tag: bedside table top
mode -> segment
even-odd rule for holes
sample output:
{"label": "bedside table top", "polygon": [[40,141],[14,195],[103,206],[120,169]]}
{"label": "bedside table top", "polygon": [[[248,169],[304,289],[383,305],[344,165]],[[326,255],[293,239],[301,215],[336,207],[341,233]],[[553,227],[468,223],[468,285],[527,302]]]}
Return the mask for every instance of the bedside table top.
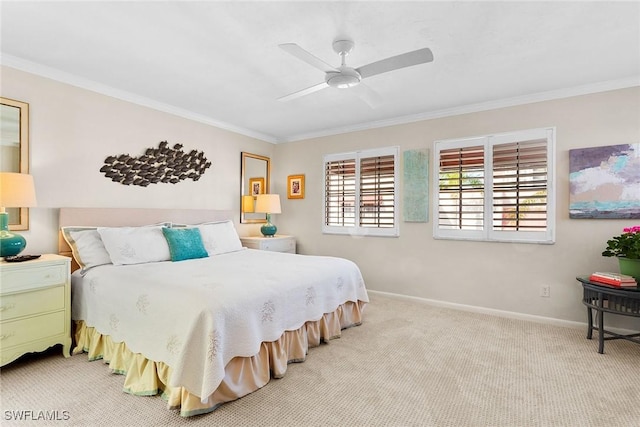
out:
{"label": "bedside table top", "polygon": [[8,262],[3,259],[0,259],[0,266],[26,266],[37,263],[41,262],[54,261],[70,261],[72,258],[55,254],[42,254],[39,258],[27,261],[19,262]]}
{"label": "bedside table top", "polygon": [[259,240],[263,239],[270,240],[281,238],[292,238],[292,236],[286,235],[280,235],[278,234],[272,237],[258,236],[250,236],[240,237],[240,240],[246,239],[251,240]]}

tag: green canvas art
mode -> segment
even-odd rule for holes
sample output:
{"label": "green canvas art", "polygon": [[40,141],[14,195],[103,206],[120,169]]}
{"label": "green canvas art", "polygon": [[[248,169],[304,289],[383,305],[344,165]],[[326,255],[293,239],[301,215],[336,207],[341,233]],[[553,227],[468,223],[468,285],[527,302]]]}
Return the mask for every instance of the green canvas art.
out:
{"label": "green canvas art", "polygon": [[417,149],[415,150],[408,150],[403,152],[403,218],[405,222],[428,222],[428,179],[429,149]]}

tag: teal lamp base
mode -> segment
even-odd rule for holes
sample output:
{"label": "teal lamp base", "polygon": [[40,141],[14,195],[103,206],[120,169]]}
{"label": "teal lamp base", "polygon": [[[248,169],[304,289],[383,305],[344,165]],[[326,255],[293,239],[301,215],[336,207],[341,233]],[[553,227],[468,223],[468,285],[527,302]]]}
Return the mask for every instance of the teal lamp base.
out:
{"label": "teal lamp base", "polygon": [[270,214],[266,214],[266,218],[267,222],[263,225],[261,227],[261,233],[266,237],[272,237],[276,234],[277,230],[276,226],[270,222]]}
{"label": "teal lamp base", "polygon": [[5,212],[0,212],[0,257],[15,256],[24,250],[26,246],[26,241],[24,237],[16,233],[11,233],[8,229],[8,214]]}

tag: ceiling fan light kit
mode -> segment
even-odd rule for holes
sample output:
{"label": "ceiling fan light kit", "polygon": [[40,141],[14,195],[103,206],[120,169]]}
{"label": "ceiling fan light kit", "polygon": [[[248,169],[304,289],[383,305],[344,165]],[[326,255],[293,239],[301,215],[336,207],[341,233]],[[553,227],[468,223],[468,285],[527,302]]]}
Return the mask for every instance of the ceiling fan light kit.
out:
{"label": "ceiling fan light kit", "polygon": [[[301,60],[326,73],[324,82],[279,98],[283,102],[316,92],[327,87],[346,89],[359,85],[365,78],[395,70],[434,61],[431,50],[427,48],[420,49],[391,57],[356,68],[347,66],[345,57],[353,50],[355,43],[351,40],[340,39],[333,42],[333,49],[341,58],[341,65],[337,68],[331,66],[294,43],[280,44],[281,48]],[[369,94],[367,98],[371,99],[375,97],[372,89],[366,88]]]}
{"label": "ceiling fan light kit", "polygon": [[329,86],[341,89],[352,87],[360,83],[361,79],[360,74],[356,70],[346,67],[340,67],[340,72],[330,72],[326,73],[325,81]]}

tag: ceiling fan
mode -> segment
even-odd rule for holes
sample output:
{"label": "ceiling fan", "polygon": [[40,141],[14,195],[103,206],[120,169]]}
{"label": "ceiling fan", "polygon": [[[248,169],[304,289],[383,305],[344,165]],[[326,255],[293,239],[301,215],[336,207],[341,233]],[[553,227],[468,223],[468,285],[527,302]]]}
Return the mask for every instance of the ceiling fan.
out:
{"label": "ceiling fan", "polygon": [[433,54],[429,48],[424,48],[391,57],[356,68],[347,66],[345,58],[353,50],[355,43],[351,40],[340,39],[333,42],[333,49],[341,58],[341,65],[336,68],[323,61],[294,43],[279,44],[279,47],[294,56],[320,70],[325,72],[325,81],[323,82],[279,98],[280,101],[287,101],[304,96],[328,87],[343,89],[352,88],[357,88],[356,92],[370,105],[374,107],[381,103],[380,96],[370,88],[362,83],[363,79],[380,74],[399,69],[433,61]]}

